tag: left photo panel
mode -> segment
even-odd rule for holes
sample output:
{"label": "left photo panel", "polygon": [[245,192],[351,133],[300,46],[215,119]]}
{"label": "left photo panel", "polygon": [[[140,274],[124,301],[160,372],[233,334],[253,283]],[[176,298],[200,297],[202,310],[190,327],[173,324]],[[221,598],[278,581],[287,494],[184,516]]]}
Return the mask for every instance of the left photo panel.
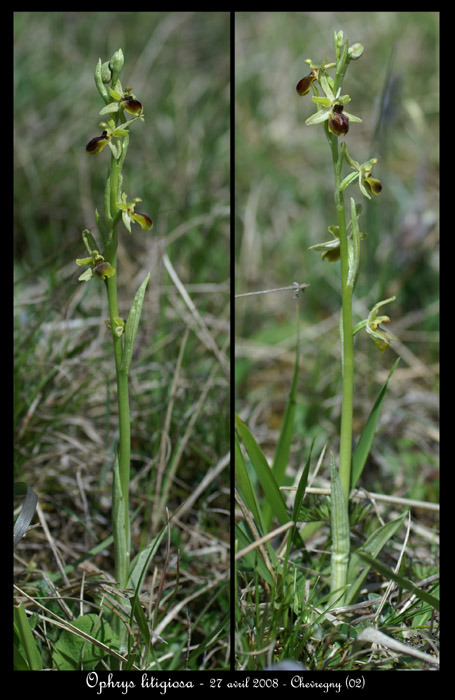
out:
{"label": "left photo panel", "polygon": [[14,23],[14,670],[131,671],[229,671],[231,666],[230,437],[231,269],[230,265],[231,73],[231,14],[227,12],[15,12]]}

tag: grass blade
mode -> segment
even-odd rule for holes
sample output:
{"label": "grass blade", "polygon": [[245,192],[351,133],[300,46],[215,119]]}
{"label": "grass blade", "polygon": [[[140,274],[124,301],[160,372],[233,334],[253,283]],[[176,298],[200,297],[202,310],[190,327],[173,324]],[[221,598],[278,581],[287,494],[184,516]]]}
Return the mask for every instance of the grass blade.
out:
{"label": "grass blade", "polygon": [[[25,651],[26,659],[20,658],[27,663],[27,670],[43,670],[42,661],[40,653],[33,636],[24,606],[21,602],[18,607],[14,606],[14,623],[15,629]],[[18,654],[20,654],[19,650],[17,649]]]}
{"label": "grass blade", "polygon": [[434,596],[418,588],[411,582],[396,573],[391,569],[367,552],[358,549],[357,553],[359,557],[368,563],[380,573],[386,577],[396,582],[403,588],[413,593],[417,597],[428,604],[437,611],[439,611],[439,600]]}
{"label": "grass blade", "polygon": [[[245,554],[242,558],[246,568],[250,568],[256,571],[262,579],[270,585],[273,585],[273,578],[262,558],[260,549],[256,549]],[[253,539],[248,535],[246,533],[241,525],[235,524],[235,538],[237,542],[237,549],[240,550],[245,548],[253,542]]]}
{"label": "grass blade", "polygon": [[305,466],[301,476],[297,490],[293,508],[292,519],[295,522],[297,522],[300,509],[304,497],[307,484],[311,459],[315,438],[313,439]]}
{"label": "grass blade", "polygon": [[262,535],[266,533],[262,513],[253,488],[241,450],[237,434],[235,434],[235,472],[236,486],[244,502],[251,512]]}
{"label": "grass blade", "polygon": [[[357,551],[351,553],[348,575],[348,581],[350,588],[348,589],[344,603],[346,605],[355,602],[364,581],[369,571],[370,566],[365,566],[361,571],[365,558],[361,556],[359,552]],[[364,544],[362,549],[362,553],[372,557],[376,557],[387,542],[398,530],[401,526],[406,512],[398,518],[377,529],[367,540]]]}
{"label": "grass blade", "polygon": [[[291,443],[294,431],[294,422],[296,407],[298,381],[299,363],[299,335],[297,335],[297,340],[296,355],[293,376],[290,390],[281,427],[280,433],[275,452],[272,467],[272,472],[278,485],[282,486],[289,457]],[[264,509],[264,516],[267,527],[270,524],[272,514],[270,508],[266,502]]]}
{"label": "grass blade", "polygon": [[271,509],[272,513],[278,520],[281,525],[287,523],[290,519],[283,497],[279,489],[273,474],[262,451],[250,431],[237,414],[235,416],[235,427],[249,456],[250,460],[265,494],[265,497]]}
{"label": "grass blade", "polygon": [[14,525],[14,548],[16,546],[24,535],[33,517],[36,507],[38,501],[38,497],[34,491],[29,486],[22,482],[16,482],[14,485],[14,491],[15,495],[25,495],[25,497],[22,509]]}
{"label": "grass blade", "polygon": [[361,435],[352,455],[351,484],[351,488],[355,488],[364,468],[370,450],[374,435],[376,426],[380,413],[388,382],[396,368],[401,358],[398,358],[394,364],[390,372],[386,381],[381,389],[371,412],[368,418]]}

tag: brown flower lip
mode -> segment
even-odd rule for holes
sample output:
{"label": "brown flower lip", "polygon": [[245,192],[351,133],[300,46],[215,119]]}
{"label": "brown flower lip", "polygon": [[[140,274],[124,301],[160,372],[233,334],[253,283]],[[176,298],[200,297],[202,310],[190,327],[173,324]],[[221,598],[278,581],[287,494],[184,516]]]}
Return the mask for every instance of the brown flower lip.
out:
{"label": "brown flower lip", "polygon": [[346,115],[342,114],[343,109],[343,105],[334,105],[332,114],[329,117],[329,130],[334,134],[338,136],[347,134],[349,130],[349,119]]}
{"label": "brown flower lip", "polygon": [[86,147],[86,151],[91,154],[97,154],[101,149],[103,142],[106,142],[108,140],[107,135],[107,131],[103,131],[102,135],[94,138],[88,143]]}
{"label": "brown flower lip", "polygon": [[312,83],[316,78],[314,70],[309,75],[301,79],[297,84],[296,89],[299,95],[302,96],[306,95],[309,91],[310,87]]}
{"label": "brown flower lip", "polygon": [[145,225],[149,228],[147,229],[151,229],[153,225],[153,223],[150,217],[147,215],[138,211],[135,211],[135,215],[143,218],[144,220]]}
{"label": "brown flower lip", "polygon": [[122,107],[128,112],[132,114],[136,114],[142,111],[142,104],[131,96],[125,95],[122,101]]}
{"label": "brown flower lip", "polygon": [[94,267],[94,273],[102,280],[106,278],[106,276],[112,276],[108,274],[111,270],[112,269],[110,264],[104,261]]}

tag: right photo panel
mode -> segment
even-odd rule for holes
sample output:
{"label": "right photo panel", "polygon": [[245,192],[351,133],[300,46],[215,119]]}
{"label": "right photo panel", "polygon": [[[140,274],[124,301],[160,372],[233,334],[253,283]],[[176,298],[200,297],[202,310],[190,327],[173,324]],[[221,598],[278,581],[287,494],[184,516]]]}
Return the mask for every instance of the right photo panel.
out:
{"label": "right photo panel", "polygon": [[354,682],[363,683],[363,671],[439,670],[439,12],[236,12],[235,17],[235,194],[234,241],[235,348],[234,433],[235,476],[233,660],[236,671],[292,670],[302,680],[309,671],[344,671]]}

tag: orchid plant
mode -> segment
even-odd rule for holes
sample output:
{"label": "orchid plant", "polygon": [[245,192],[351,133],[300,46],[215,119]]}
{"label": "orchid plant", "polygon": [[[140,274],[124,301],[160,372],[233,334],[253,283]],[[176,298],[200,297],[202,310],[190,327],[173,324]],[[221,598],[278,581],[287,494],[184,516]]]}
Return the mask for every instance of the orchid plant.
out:
{"label": "orchid plant", "polygon": [[129,200],[123,189],[123,167],[129,144],[130,129],[136,121],[144,122],[143,106],[132,92],[130,87],[123,88],[119,78],[124,62],[123,52],[119,48],[108,62],[103,63],[99,60],[95,70],[95,84],[104,103],[99,115],[110,115],[107,122],[101,122],[102,133],[89,141],[86,147],[86,154],[103,158],[106,152],[104,147],[109,146],[110,157],[104,195],[104,211],[102,217],[96,209],[95,214],[100,243],[87,228],[82,233],[82,239],[88,255],[76,260],[76,264],[86,268],[78,278],[86,283],[93,278],[105,286],[109,308],[109,317],[106,321],[106,328],[111,332],[116,371],[119,426],[119,440],[114,461],[112,519],[115,553],[115,574],[120,588],[126,588],[130,577],[130,529],[129,506],[130,456],[130,418],[128,380],[134,344],[142,309],[149,273],[145,278],[135,296],[127,320],[120,317],[117,298],[117,271],[118,227],[121,222],[131,235],[131,225],[137,223],[146,231],[152,228],[152,221],[148,215],[135,210],[135,206],[142,200],[137,197]]}
{"label": "orchid plant", "polygon": [[[347,135],[351,124],[362,123],[358,116],[346,112],[344,108],[351,100],[349,94],[342,94],[343,81],[348,67],[362,56],[364,49],[358,42],[350,46],[342,31],[334,32],[335,62],[316,65],[311,59],[305,60],[311,69],[311,73],[299,81],[296,88],[299,95],[304,96],[313,91],[312,101],[317,109],[305,122],[306,126],[322,125],[331,150],[335,182],[335,205],[338,223],[328,227],[333,240],[310,246],[312,250],[321,251],[323,259],[332,262],[340,260],[341,274],[341,309],[340,328],[342,367],[342,398],[339,463],[337,469],[333,457],[331,465],[332,490],[331,495],[332,547],[331,570],[331,604],[337,603],[346,604],[351,598],[353,590],[348,572],[350,564],[349,502],[350,490],[354,486],[352,444],[353,437],[354,335],[364,328],[382,353],[393,339],[380,325],[390,320],[388,316],[378,316],[378,310],[384,305],[393,301],[395,297],[377,302],[366,319],[353,326],[352,300],[359,269],[361,241],[366,236],[359,230],[359,220],[362,209],[351,196],[349,205],[350,220],[346,223],[345,190],[357,181],[362,196],[368,199],[381,193],[382,187],[380,180],[372,176],[373,166],[377,164],[377,159],[373,158],[361,164],[350,155],[345,140],[340,143],[339,139]],[[344,163],[353,171],[343,177],[342,170]],[[334,78],[329,74],[330,69],[335,71]],[[359,478],[358,468],[355,473],[355,480]]]}

